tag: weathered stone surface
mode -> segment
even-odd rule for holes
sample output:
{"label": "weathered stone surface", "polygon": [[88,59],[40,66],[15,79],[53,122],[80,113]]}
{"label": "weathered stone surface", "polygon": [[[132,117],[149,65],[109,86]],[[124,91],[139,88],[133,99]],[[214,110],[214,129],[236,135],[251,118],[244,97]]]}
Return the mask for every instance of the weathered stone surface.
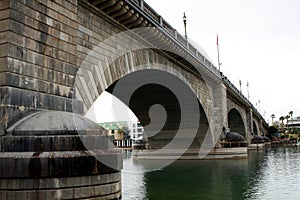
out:
{"label": "weathered stone surface", "polygon": [[[70,0],[47,1],[43,0],[28,1],[2,0],[0,4],[0,150],[0,177],[11,178],[12,182],[7,183],[8,179],[0,179],[0,186],[8,191],[0,190],[0,199],[53,199],[58,198],[118,199],[121,195],[119,171],[122,167],[119,153],[107,151],[108,146],[105,137],[97,130],[96,126],[77,114],[74,120],[69,112],[84,114],[91,106],[102,91],[112,89],[114,84],[121,78],[140,70],[159,70],[179,78],[199,100],[201,116],[198,132],[190,148],[200,148],[206,133],[216,142],[221,127],[228,127],[228,113],[233,107],[240,112],[243,123],[232,125],[244,128],[246,134],[252,133],[254,124],[259,132],[264,129],[263,120],[257,111],[253,110],[235,90],[227,87],[221,79],[225,80],[207,59],[185,41],[179,34],[170,40],[165,34],[154,31],[151,37],[157,47],[128,51],[130,47],[139,46],[140,40],[127,36],[119,40],[107,41],[110,37],[130,28],[138,27],[155,26],[162,23],[161,18],[152,13],[151,17],[158,23],[147,22],[143,24],[120,19],[115,12],[107,13],[112,8],[101,10],[100,1]],[[151,87],[142,91],[131,106],[138,114],[145,126],[149,123],[148,110],[139,104],[138,98],[150,107],[152,103],[164,103],[169,110],[168,123],[162,132],[149,140],[153,148],[160,148],[169,143],[176,133],[171,130],[178,127],[180,114],[174,100],[170,103],[172,94],[158,87]],[[113,159],[114,170],[98,162],[96,158]],[[166,28],[170,35],[175,31],[165,23],[161,28]],[[93,152],[88,152],[84,146],[88,143]],[[93,51],[95,55],[87,60],[87,55]],[[177,52],[166,54],[170,47]],[[80,84],[73,85],[80,75]],[[15,192],[19,186],[23,190]],[[198,55],[199,61],[193,58]],[[100,44],[100,49],[94,48]],[[126,53],[119,55],[120,51]],[[88,61],[82,66],[84,60]],[[180,144],[180,140],[174,142]]]}
{"label": "weathered stone surface", "polygon": [[[8,135],[1,140],[1,150],[0,159],[4,162],[0,162],[1,171],[0,172],[0,177],[52,177],[75,176],[85,176],[93,174],[103,174],[116,172],[122,168],[122,161],[121,156],[118,152],[108,151],[108,140],[103,132],[103,129],[95,123],[77,114],[58,111],[40,111],[27,116],[17,122],[7,130]],[[109,167],[97,160],[107,160],[112,159]]]}
{"label": "weathered stone surface", "polygon": [[[105,199],[112,194],[118,199],[121,194],[121,188],[115,184],[120,184],[121,178],[120,171],[122,168],[122,159],[120,153],[108,150],[107,140],[101,127],[77,114],[58,111],[41,111],[27,116],[8,129],[7,134],[1,141],[0,166],[0,195],[5,199],[51,199],[55,198],[59,199],[96,198],[100,197]],[[109,167],[99,161],[102,160],[112,160]],[[88,146],[84,146],[83,143],[88,143]],[[96,187],[98,187],[96,195],[95,193]],[[18,192],[11,192],[15,190]]]}
{"label": "weathered stone surface", "polygon": [[[80,115],[74,113],[58,111],[41,111],[30,115],[22,119],[12,126],[7,130],[8,134],[15,135],[26,135],[26,133],[29,135],[51,135],[51,131],[54,134],[58,134],[63,133],[67,134],[74,133],[79,133],[79,135],[81,131],[87,132],[89,130],[99,131],[99,134],[103,134],[102,132],[102,128],[98,125],[90,120]],[[49,131],[46,134],[45,131]]]}
{"label": "weathered stone surface", "polygon": [[[81,177],[70,177],[34,179],[0,179],[0,183],[1,189],[0,194],[1,200],[7,198],[5,197],[13,198],[13,196],[18,197],[22,194],[19,193],[15,194],[9,191],[14,190],[19,191],[24,193],[27,199],[35,198],[42,199],[46,199],[46,195],[51,195],[49,199],[56,197],[60,197],[62,199],[67,199],[88,198],[94,198],[111,194],[118,194],[119,197],[121,190],[121,176],[120,171],[116,173],[106,174],[100,175]],[[93,180],[99,179],[95,182],[91,182],[92,178]],[[38,186],[38,190],[34,190]],[[32,190],[26,190],[28,189],[34,189]]]}

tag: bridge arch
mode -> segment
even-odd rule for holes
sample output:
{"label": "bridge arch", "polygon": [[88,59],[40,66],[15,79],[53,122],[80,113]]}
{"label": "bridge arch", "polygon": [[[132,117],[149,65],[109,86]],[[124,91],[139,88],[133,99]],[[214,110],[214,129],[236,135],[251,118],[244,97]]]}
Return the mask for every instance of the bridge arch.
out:
{"label": "bridge arch", "polygon": [[236,132],[246,137],[246,130],[244,121],[242,116],[240,112],[236,108],[232,108],[228,113],[228,127],[229,127],[231,132]]}
{"label": "bridge arch", "polygon": [[[138,88],[132,95],[129,102],[126,103],[126,97],[114,92],[114,86],[124,79],[133,80],[135,75],[141,73],[156,73],[156,77],[168,72],[158,70],[148,69],[147,71],[143,70],[136,71],[126,75],[113,83],[105,90],[113,95],[114,95],[126,104],[135,114],[143,126],[146,126],[145,130],[149,132],[156,131],[155,129],[161,126],[161,131],[148,139],[149,139],[150,149],[157,149],[167,145],[175,137],[176,131],[180,128],[180,124],[184,123],[187,124],[193,122],[181,118],[182,112],[181,108],[183,102],[179,102],[175,94],[168,88],[155,83],[146,84]],[[194,96],[197,100],[197,110],[199,108],[200,116],[197,133],[192,140],[190,148],[200,148],[205,136],[210,133],[209,124],[206,114],[200,102],[192,90],[190,90],[190,95]],[[155,105],[160,105],[166,110],[166,120],[163,126],[159,125],[164,119],[159,112],[159,115],[151,113],[151,107]],[[176,87],[188,86],[187,85],[174,75],[170,75],[177,79]],[[196,119],[198,116],[192,117],[193,113],[198,113],[188,106],[186,112],[190,114],[191,119]],[[189,86],[185,89],[190,89]],[[177,146],[180,146],[179,142]],[[135,84],[134,81],[131,83]]]}
{"label": "bridge arch", "polygon": [[[114,95],[113,91],[118,82],[123,79],[131,79],[134,86],[135,79],[133,75],[139,73],[148,73],[164,74],[175,77],[177,80],[176,86],[185,85],[196,98],[198,103],[198,107],[200,114],[199,127],[190,147],[193,148],[200,148],[204,139],[207,134],[211,134],[209,122],[210,107],[206,102],[211,102],[210,94],[205,82],[201,76],[191,73],[182,66],[173,62],[169,59],[161,55],[159,52],[152,49],[141,49],[129,52],[117,57],[113,62],[99,62],[96,64],[84,65],[78,72],[75,83],[76,93],[75,97],[83,102],[85,112],[89,109],[101,93],[105,90]],[[153,148],[159,148],[168,144],[175,133],[171,130],[175,130],[180,122],[179,118],[178,103],[172,92],[165,88],[154,82],[153,84],[146,84],[141,87],[134,93],[129,103],[125,103],[137,116],[143,125],[146,126],[151,122],[149,115],[149,108],[153,105],[158,104],[163,105],[167,113],[166,122],[161,132],[153,137],[151,143]],[[196,114],[195,110],[190,110],[190,115]],[[185,124],[191,123],[188,121],[184,121]],[[122,102],[123,98],[117,96]]]}
{"label": "bridge arch", "polygon": [[257,124],[257,123],[254,119],[252,123],[253,123],[253,135],[258,135],[259,134],[259,130]]}

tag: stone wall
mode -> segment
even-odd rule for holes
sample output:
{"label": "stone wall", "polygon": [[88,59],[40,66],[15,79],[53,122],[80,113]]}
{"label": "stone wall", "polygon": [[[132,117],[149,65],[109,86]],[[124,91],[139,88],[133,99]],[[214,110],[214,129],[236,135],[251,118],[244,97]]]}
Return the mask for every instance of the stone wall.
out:
{"label": "stone wall", "polygon": [[[0,114],[1,118],[0,135],[4,133],[4,129],[10,126],[28,113],[37,109],[46,109],[53,110],[72,111],[72,93],[72,87],[77,70],[76,61],[76,31],[78,27],[77,20],[77,0],[59,1],[49,1],[39,0],[35,1],[11,0],[1,0],[0,23],[1,23],[0,44],[1,53],[0,57],[0,85],[1,95],[0,99],[1,103]],[[80,112],[80,103],[76,101],[78,110]]]}
{"label": "stone wall", "polygon": [[[98,125],[75,113],[83,114],[83,103],[74,99],[74,92],[73,87],[78,67],[78,56],[76,48],[78,41],[78,0],[60,0],[56,1],[40,0],[1,0],[0,5],[0,140],[0,199],[79,199],[119,199],[121,195],[121,180],[120,171],[122,167],[121,155],[108,149],[107,141],[102,140],[106,137]],[[90,142],[103,141],[90,148],[85,145],[85,139],[81,138],[88,138]],[[101,156],[112,160],[113,166],[107,166],[101,162]],[[89,123],[93,129],[86,127],[83,131],[79,127],[84,127]],[[64,125],[57,126],[64,121]]]}

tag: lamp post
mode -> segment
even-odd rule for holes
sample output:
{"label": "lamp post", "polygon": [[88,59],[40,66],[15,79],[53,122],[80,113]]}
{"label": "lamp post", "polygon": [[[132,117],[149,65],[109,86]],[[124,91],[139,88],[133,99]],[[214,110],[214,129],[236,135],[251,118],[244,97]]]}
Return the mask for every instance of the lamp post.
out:
{"label": "lamp post", "polygon": [[187,19],[184,11],[183,20],[184,24],[185,36],[186,41],[187,39],[186,23]]}

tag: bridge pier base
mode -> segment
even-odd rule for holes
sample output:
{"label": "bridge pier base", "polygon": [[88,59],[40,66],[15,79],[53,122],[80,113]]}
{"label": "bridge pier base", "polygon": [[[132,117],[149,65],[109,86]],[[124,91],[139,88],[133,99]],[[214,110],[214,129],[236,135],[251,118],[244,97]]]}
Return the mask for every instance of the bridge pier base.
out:
{"label": "bridge pier base", "polygon": [[[119,171],[118,173],[108,174],[89,176],[73,177],[51,178],[33,178],[29,179],[17,178],[1,179],[0,182],[1,187],[0,196],[0,200],[19,199],[29,200],[38,199],[48,200],[59,199],[103,199],[105,196],[105,199],[120,199],[121,193],[121,181],[120,183],[121,175]],[[106,180],[112,181],[111,183],[107,183]]]}
{"label": "bridge pier base", "polygon": [[109,149],[108,141],[102,129],[95,123],[77,114],[59,111],[41,111],[32,114],[20,120],[7,130],[7,134],[3,136],[0,141],[1,152],[0,157],[0,200],[17,199],[29,200],[38,199],[121,199],[121,181],[122,157],[120,153]]}

